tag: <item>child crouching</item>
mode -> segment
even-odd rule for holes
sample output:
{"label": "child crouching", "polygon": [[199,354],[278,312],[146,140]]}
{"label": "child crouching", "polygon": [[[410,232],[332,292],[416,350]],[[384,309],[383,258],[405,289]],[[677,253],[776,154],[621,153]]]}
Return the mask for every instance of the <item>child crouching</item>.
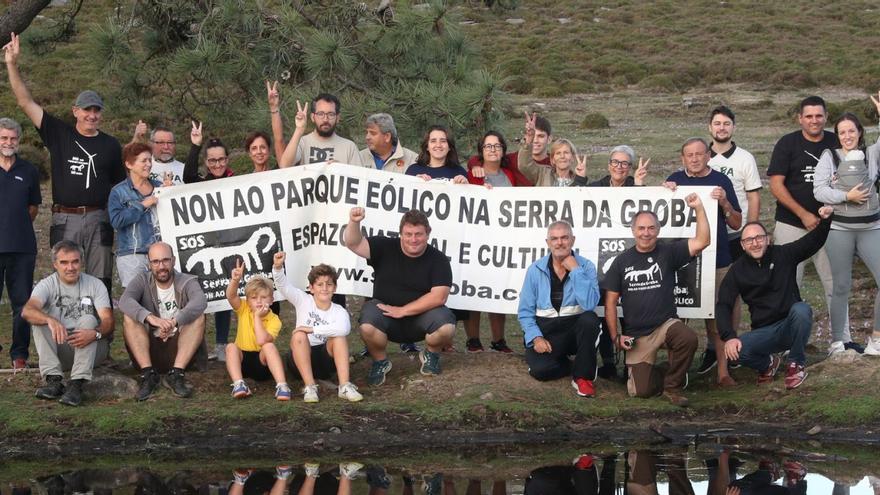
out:
{"label": "child crouching", "polygon": [[261,276],[252,276],[245,286],[245,305],[238,296],[238,287],[243,274],[243,268],[240,260],[232,271],[230,283],[226,292],[227,300],[237,316],[238,324],[234,345],[226,345],[226,362],[227,370],[233,382],[232,396],[237,399],[249,397],[252,393],[242,378],[247,377],[258,381],[262,381],[274,378],[276,382],[275,398],[280,401],[289,401],[292,393],[286,382],[282,360],[274,341],[281,329],[281,321],[270,309],[273,299],[274,286],[271,280]]}

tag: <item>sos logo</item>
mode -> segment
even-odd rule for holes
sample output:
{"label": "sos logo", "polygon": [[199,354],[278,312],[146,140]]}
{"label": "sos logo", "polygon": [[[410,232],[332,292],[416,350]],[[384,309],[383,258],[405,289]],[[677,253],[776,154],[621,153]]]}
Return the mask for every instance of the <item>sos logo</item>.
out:
{"label": "sos logo", "polygon": [[610,268],[615,258],[620,254],[630,247],[634,245],[634,239],[630,238],[600,238],[599,243],[598,262],[597,264],[599,280],[602,280]]}
{"label": "sos logo", "polygon": [[185,250],[200,248],[206,246],[206,241],[204,235],[200,234],[198,235],[189,236],[185,237],[181,237],[177,239],[178,245],[178,249],[182,251]]}
{"label": "sos logo", "polygon": [[605,252],[614,252],[618,253],[626,250],[629,246],[625,239],[600,239],[600,253]]}

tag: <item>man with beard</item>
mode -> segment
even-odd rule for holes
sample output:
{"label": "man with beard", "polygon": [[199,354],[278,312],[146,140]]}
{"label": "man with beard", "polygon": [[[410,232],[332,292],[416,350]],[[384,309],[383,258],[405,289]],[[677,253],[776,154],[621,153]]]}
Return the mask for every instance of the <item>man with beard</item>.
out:
{"label": "man with beard", "polygon": [[363,165],[367,167],[374,167],[379,170],[400,173],[405,173],[407,168],[418,160],[418,154],[406,148],[400,143],[397,130],[391,115],[384,113],[377,113],[367,117],[366,121],[365,140],[367,147],[361,150],[360,154]]}
{"label": "man with beard", "polygon": [[10,354],[14,370],[26,368],[29,351],[31,329],[29,323],[22,318],[21,311],[29,296],[33,283],[37,247],[33,223],[42,200],[38,172],[35,166],[17,156],[22,127],[14,120],[0,117],[0,231],[18,233],[0,237],[0,295],[5,284],[12,310],[12,343]]}
{"label": "man with beard", "polygon": [[320,93],[312,102],[311,120],[315,126],[315,130],[301,138],[294,149],[289,145],[285,150],[279,162],[280,169],[292,165],[302,165],[327,161],[331,161],[353,165],[363,166],[359,151],[354,142],[339,136],[335,133],[337,124],[341,118],[340,111],[340,102],[336,96],[326,93]]}
{"label": "man with beard", "polygon": [[[156,126],[149,134],[149,145],[151,146],[152,166],[149,178],[165,184],[167,178],[173,186],[183,184],[184,164],[175,158],[176,142],[174,134],[169,128],[162,126]],[[148,126],[144,121],[139,121],[131,142],[142,142],[148,131]]]}
{"label": "man with beard", "polygon": [[141,273],[128,285],[119,302],[120,308],[124,315],[124,337],[131,360],[141,371],[141,385],[136,398],[141,401],[150,397],[160,381],[158,373],[167,373],[163,384],[179,397],[189,397],[193,390],[186,384],[184,372],[199,348],[204,345],[206,297],[196,276],[174,271],[175,259],[170,245],[163,242],[157,242],[150,246],[148,253],[150,271]]}

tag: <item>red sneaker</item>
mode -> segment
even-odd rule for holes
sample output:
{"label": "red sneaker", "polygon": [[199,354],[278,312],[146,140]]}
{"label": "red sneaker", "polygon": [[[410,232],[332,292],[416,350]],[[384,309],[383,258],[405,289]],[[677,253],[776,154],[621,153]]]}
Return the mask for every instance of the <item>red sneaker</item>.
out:
{"label": "red sneaker", "polygon": [[574,378],[571,383],[573,388],[575,389],[578,396],[591,398],[595,396],[595,389],[592,381],[584,378]]}
{"label": "red sneaker", "polygon": [[588,470],[594,468],[594,459],[592,455],[588,454],[583,454],[573,460],[573,465],[576,470]]}
{"label": "red sneaker", "polygon": [[757,380],[757,384],[764,384],[772,382],[776,374],[782,360],[776,355],[774,354],[770,356],[770,365],[764,372],[760,373]]}
{"label": "red sneaker", "polygon": [[794,389],[801,385],[804,381],[808,374],[805,370],[804,365],[793,362],[789,362],[786,372],[785,383],[786,389]]}

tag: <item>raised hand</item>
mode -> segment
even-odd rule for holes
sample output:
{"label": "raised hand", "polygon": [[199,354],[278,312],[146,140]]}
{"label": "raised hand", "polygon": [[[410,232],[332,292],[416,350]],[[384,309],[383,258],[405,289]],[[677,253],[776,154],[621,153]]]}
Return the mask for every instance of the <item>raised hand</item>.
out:
{"label": "raised hand", "polygon": [[576,155],[576,159],[577,163],[575,170],[576,175],[582,177],[586,177],[586,163],[587,159],[586,156]]}
{"label": "raised hand", "polygon": [[286,257],[285,251],[278,251],[273,256],[273,268],[279,271],[283,267]]}
{"label": "raised hand", "polygon": [[278,87],[278,80],[271,83],[267,80],[266,82],[267,96],[269,108],[271,113],[277,113],[280,109],[280,93]]}
{"label": "raised hand", "polygon": [[243,263],[240,258],[236,258],[236,264],[235,268],[231,272],[231,278],[237,282],[241,280],[243,276],[244,270]]}
{"label": "raised hand", "polygon": [[360,223],[365,217],[365,212],[364,208],[360,207],[353,207],[350,211],[350,222],[355,223]]}
{"label": "raised hand", "polygon": [[640,186],[644,185],[644,181],[647,176],[648,170],[648,165],[650,162],[650,158],[644,161],[640,156],[638,167],[634,175],[634,180],[635,184]]}
{"label": "raised hand", "polygon": [[693,209],[703,205],[701,199],[697,193],[691,193],[685,197],[686,204]]}
{"label": "raised hand", "polygon": [[306,127],[308,114],[309,102],[304,103],[306,104],[301,104],[299,100],[297,100],[297,112],[295,116],[295,125],[297,129],[304,128]]}
{"label": "raised hand", "polygon": [[145,140],[145,138],[149,130],[148,126],[143,120],[139,120],[135,128],[133,139],[135,141],[141,141]]}
{"label": "raised hand", "polygon": [[531,144],[534,138],[535,130],[536,113],[532,113],[531,116],[525,111],[525,131],[524,136],[526,144]]}
{"label": "raised hand", "polygon": [[173,185],[173,173],[169,172],[165,172],[163,175],[163,187],[168,187]]}
{"label": "raised hand", "polygon": [[5,62],[8,64],[12,64],[15,65],[20,54],[20,44],[19,37],[15,33],[11,33],[11,41],[3,46]]}
{"label": "raised hand", "polygon": [[202,122],[197,122],[193,120],[192,123],[192,127],[190,136],[192,144],[196,146],[201,146],[203,140],[202,127]]}
{"label": "raised hand", "polygon": [[878,91],[878,98],[875,99],[873,95],[870,95],[871,100],[877,109],[878,114],[880,114],[880,91]]}

